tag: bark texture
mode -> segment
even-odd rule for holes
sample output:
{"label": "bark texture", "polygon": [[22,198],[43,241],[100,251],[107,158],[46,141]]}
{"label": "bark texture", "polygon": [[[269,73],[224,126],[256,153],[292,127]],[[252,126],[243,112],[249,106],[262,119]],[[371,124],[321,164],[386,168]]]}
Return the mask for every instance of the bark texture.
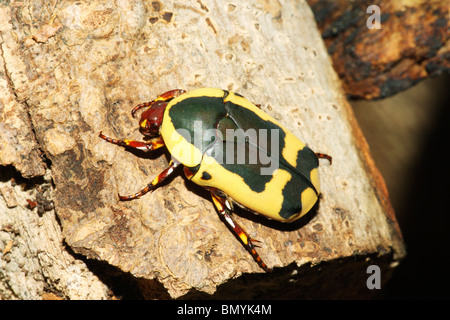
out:
{"label": "bark texture", "polygon": [[[317,28],[310,7],[303,1],[247,1],[243,3],[216,1],[137,1],[93,1],[25,1],[0,7],[1,58],[0,161],[3,173],[0,203],[0,242],[3,253],[0,262],[0,298],[111,298],[111,283],[105,283],[105,272],[128,274],[144,298],[212,297],[347,297],[369,295],[366,284],[368,264],[378,264],[386,281],[392,269],[406,253],[383,180],[374,164],[367,146],[350,109]],[[173,88],[193,89],[198,87],[217,87],[241,93],[284,124],[317,152],[327,153],[333,157],[333,166],[321,161],[322,198],[319,205],[300,221],[289,225],[278,223],[239,210],[237,218],[251,236],[262,241],[259,253],[270,267],[278,267],[273,274],[265,274],[219,218],[206,192],[179,175],[152,193],[134,201],[119,203],[117,195],[137,192],[167,166],[169,156],[162,151],[150,154],[132,153],[99,139],[98,132],[120,138],[140,139],[137,122],[129,113],[134,105],[154,99],[158,94]],[[96,265],[91,259],[105,262]]]}
{"label": "bark texture", "polygon": [[[450,70],[450,7],[448,1],[405,0],[399,1],[390,0],[376,1],[357,1],[351,2],[344,0],[333,1],[315,0],[308,0],[314,14],[337,73],[342,80],[343,87],[348,96],[355,98],[371,99],[388,97],[408,88],[422,80]],[[374,26],[375,22],[374,10],[368,6],[377,6],[379,10],[379,28],[367,28]]]}

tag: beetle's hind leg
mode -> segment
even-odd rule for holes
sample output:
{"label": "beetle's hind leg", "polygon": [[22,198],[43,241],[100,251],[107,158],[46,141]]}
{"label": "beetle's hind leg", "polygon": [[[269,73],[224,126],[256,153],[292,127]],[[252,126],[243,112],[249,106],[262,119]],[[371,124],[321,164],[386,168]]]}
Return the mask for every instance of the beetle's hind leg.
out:
{"label": "beetle's hind leg", "polygon": [[329,161],[331,166],[332,163],[332,157],[326,154],[322,153],[315,153],[318,158],[325,159]]}
{"label": "beetle's hind leg", "polygon": [[236,235],[240,238],[245,247],[250,253],[261,268],[267,272],[273,271],[269,268],[262,260],[255,248],[257,246],[255,243],[260,241],[254,239],[250,237],[246,231],[236,222],[232,216],[231,210],[232,210],[231,206],[228,200],[216,189],[211,189],[211,195],[215,206],[219,212],[225,219],[227,223],[231,228]]}
{"label": "beetle's hind leg", "polygon": [[138,198],[147,193],[157,188],[159,184],[163,181],[174,172],[175,168],[181,163],[171,161],[168,167],[161,172],[158,176],[153,179],[153,181],[144,188],[138,192],[134,194],[126,196],[123,196],[119,195],[119,199],[122,201],[131,200]]}

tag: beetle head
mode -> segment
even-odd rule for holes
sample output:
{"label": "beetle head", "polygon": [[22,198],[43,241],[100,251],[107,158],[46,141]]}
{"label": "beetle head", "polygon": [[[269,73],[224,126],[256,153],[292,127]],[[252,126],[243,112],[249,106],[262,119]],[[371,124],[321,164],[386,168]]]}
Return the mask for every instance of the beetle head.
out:
{"label": "beetle head", "polygon": [[139,122],[139,129],[142,134],[146,136],[155,137],[160,135],[159,131],[162,121],[165,109],[168,103],[164,101],[160,101],[155,103],[149,108],[142,113],[141,118]]}

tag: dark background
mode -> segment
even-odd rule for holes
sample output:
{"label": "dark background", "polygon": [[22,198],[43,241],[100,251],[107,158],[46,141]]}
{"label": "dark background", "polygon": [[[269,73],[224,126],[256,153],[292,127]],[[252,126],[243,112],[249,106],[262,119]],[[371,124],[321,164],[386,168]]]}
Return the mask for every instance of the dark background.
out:
{"label": "dark background", "polygon": [[425,80],[407,90],[387,99],[372,101],[351,101],[358,121],[370,146],[373,157],[387,184],[391,199],[407,248],[407,256],[400,264],[388,284],[381,291],[380,297],[388,299],[450,299],[450,263],[449,246],[450,208],[447,201],[450,197],[450,141],[450,75],[443,74],[437,77]]}

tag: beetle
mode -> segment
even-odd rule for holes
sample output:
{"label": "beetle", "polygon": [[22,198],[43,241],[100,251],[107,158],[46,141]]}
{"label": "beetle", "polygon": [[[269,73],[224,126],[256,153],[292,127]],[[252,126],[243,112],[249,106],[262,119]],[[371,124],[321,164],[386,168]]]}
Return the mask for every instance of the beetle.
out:
{"label": "beetle", "polygon": [[176,168],[181,166],[187,179],[209,190],[214,204],[217,210],[263,270],[272,271],[262,260],[256,250],[258,240],[251,237],[233,218],[233,205],[237,205],[249,211],[282,222],[291,222],[298,219],[309,211],[317,201],[320,193],[320,185],[318,169],[319,158],[327,159],[331,165],[332,159],[328,154],[315,153],[292,133],[277,121],[241,95],[230,91],[213,88],[200,88],[188,92],[181,89],[170,90],[158,96],[155,100],[137,105],[131,112],[134,118],[137,111],[144,108],[139,123],[139,131],[147,137],[146,141],[110,138],[100,132],[99,136],[108,142],[127,148],[151,151],[165,146],[171,154],[171,159],[167,168],[160,173],[145,187],[135,194],[118,197],[122,201],[135,199],[158,187],[165,179],[174,173]]}

